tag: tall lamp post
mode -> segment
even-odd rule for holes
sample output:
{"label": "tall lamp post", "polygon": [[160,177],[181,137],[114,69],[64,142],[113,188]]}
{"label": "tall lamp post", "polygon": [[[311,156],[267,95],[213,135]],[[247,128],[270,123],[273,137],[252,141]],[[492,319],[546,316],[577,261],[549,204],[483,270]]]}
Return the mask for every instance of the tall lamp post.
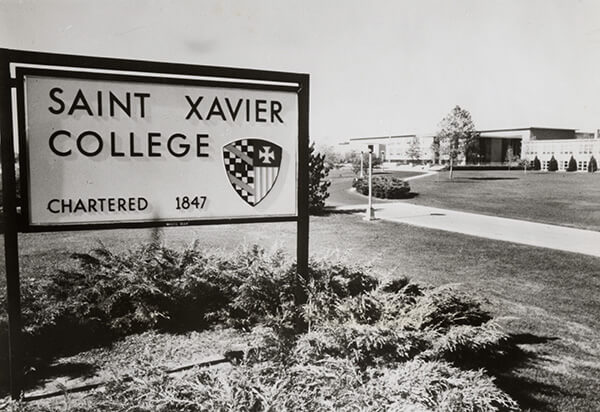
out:
{"label": "tall lamp post", "polygon": [[373,149],[373,145],[369,145],[368,148],[369,148],[368,181],[368,207],[365,215],[364,220],[370,221],[375,219],[374,210],[372,206],[372,163]]}

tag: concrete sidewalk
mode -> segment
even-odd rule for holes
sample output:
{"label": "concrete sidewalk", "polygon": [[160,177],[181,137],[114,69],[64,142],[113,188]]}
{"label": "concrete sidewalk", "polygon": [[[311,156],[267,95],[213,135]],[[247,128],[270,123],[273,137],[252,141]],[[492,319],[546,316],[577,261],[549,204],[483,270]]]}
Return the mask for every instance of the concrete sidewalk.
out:
{"label": "concrete sidewalk", "polygon": [[[416,205],[402,202],[395,203],[380,203],[374,204],[376,218],[423,227],[465,234],[475,236],[517,243],[578,253],[600,257],[600,232],[570,228],[561,226],[537,223],[513,219],[503,218]],[[350,210],[360,208],[366,209],[367,205],[354,205],[350,206],[337,207],[341,210]]]}

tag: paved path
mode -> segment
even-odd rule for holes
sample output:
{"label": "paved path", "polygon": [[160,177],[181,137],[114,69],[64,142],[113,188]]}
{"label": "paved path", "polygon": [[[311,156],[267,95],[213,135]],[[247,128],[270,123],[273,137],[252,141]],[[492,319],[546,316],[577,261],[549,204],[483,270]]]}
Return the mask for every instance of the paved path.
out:
{"label": "paved path", "polygon": [[[332,174],[331,185],[328,190],[330,195],[325,204],[331,207],[337,207],[353,205],[363,205],[366,201],[366,197],[358,193],[351,187],[354,175],[351,171],[344,170],[342,171],[335,170]],[[436,172],[420,170],[401,170],[392,172],[393,175],[398,176],[407,181],[434,175]],[[397,202],[397,200],[393,200],[377,199],[377,202],[383,203],[386,202]]]}
{"label": "paved path", "polygon": [[[578,253],[600,257],[600,232],[570,228],[561,226],[544,224],[512,219],[462,212],[417,205],[401,202],[394,203],[378,203],[374,204],[376,218],[423,227],[461,233],[469,235],[505,241]],[[336,207],[342,209],[350,210],[360,208],[366,209],[367,204]]]}
{"label": "paved path", "polygon": [[436,175],[438,173],[434,171],[427,171],[422,174],[403,178],[403,180],[407,181],[414,180],[430,176]]}

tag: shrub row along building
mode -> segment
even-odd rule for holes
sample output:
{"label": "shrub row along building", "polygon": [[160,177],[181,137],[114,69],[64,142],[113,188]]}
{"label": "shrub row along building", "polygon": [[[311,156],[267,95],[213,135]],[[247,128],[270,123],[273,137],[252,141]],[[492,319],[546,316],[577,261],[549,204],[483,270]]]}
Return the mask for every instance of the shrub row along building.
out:
{"label": "shrub row along building", "polygon": [[[600,160],[600,139],[597,133],[580,132],[573,129],[564,129],[533,127],[527,128],[487,130],[480,130],[475,144],[468,155],[458,160],[463,164],[504,165],[511,161],[526,159],[532,163],[536,156],[541,162],[542,170],[547,170],[550,159],[554,156],[558,163],[559,170],[566,170],[571,156],[576,160],[579,171],[586,171],[590,159],[593,155],[596,160]],[[381,157],[383,161],[397,163],[435,163],[436,159],[432,146],[434,139],[434,134],[419,135],[415,134],[377,137],[353,138],[342,144],[346,150],[363,151],[367,150],[368,145],[373,145],[375,155]],[[440,160],[444,163],[448,156],[441,155]]]}

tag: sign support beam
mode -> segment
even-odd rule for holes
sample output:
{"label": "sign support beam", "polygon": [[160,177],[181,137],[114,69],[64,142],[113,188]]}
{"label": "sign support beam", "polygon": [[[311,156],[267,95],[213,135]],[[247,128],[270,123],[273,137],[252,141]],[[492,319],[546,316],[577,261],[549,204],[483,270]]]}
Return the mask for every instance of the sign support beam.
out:
{"label": "sign support beam", "polygon": [[[305,75],[300,84],[300,90],[298,95],[299,103],[299,142],[298,155],[299,159],[298,178],[298,209],[297,232],[297,270],[298,282],[306,281],[308,276],[309,248],[309,186],[310,182],[309,163],[309,121],[308,117],[309,109],[309,76]],[[296,304],[302,304],[306,299],[302,290],[301,284],[297,285],[296,300]]]}
{"label": "sign support beam", "polygon": [[[0,113],[2,180],[4,236],[5,262],[9,332],[9,360],[10,394],[13,399],[18,399],[23,389],[23,360],[22,327],[20,297],[19,259],[18,250],[18,221],[16,198],[15,155],[12,132],[13,126],[12,111],[8,109],[12,106],[12,97],[11,86],[6,82],[0,82],[0,107],[4,108]],[[4,51],[0,49],[0,79],[10,79],[9,66],[9,61]]]}

